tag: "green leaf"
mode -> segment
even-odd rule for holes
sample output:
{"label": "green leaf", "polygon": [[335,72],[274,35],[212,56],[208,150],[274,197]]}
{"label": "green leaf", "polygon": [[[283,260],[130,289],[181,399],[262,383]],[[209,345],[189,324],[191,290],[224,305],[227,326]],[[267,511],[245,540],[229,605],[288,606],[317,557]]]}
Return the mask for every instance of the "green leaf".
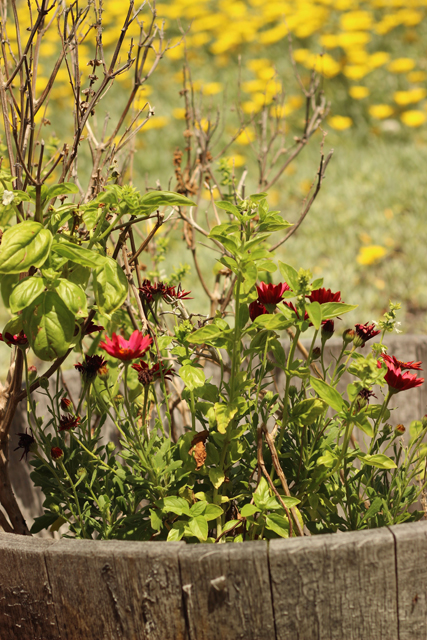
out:
{"label": "green leaf", "polygon": [[224,512],[222,508],[218,505],[214,504],[208,504],[203,514],[204,520],[209,521],[214,520],[222,516]]}
{"label": "green leaf", "polygon": [[196,388],[204,386],[205,380],[205,375],[203,369],[189,364],[187,364],[180,368],[179,373],[180,377],[184,382],[187,388],[192,391]]}
{"label": "green leaf", "polygon": [[217,468],[210,468],[209,471],[209,478],[211,482],[215,489],[217,489],[222,485],[225,480],[225,475],[223,471],[221,469]]}
{"label": "green leaf", "polygon": [[55,522],[58,518],[58,514],[46,512],[43,516],[37,517],[36,516],[35,521],[31,528],[30,533],[33,534],[39,533],[41,530],[46,529]]}
{"label": "green leaf", "polygon": [[322,400],[323,400],[331,407],[338,412],[342,411],[344,405],[343,400],[339,392],[324,381],[310,376],[310,383],[312,387]]}
{"label": "green leaf", "polygon": [[258,507],[253,504],[248,503],[243,506],[240,512],[241,516],[245,518],[249,517],[260,511]]}
{"label": "green leaf", "polygon": [[284,330],[292,326],[293,322],[280,314],[264,314],[257,317],[254,321],[253,326],[273,331],[277,331]]}
{"label": "green leaf", "polygon": [[256,490],[253,495],[256,506],[262,510],[267,508],[266,507],[270,498],[270,491],[269,486],[267,482],[264,477],[261,477],[260,481]]}
{"label": "green leaf", "polygon": [[298,272],[291,266],[279,261],[279,269],[281,273],[285,280],[293,291],[297,291],[299,288],[299,281]]}
{"label": "green leaf", "polygon": [[186,522],[185,524],[183,521],[178,521],[173,523],[172,527],[168,534],[167,539],[167,541],[180,541],[184,535]]}
{"label": "green leaf", "polygon": [[17,313],[28,307],[44,290],[45,286],[42,278],[36,277],[28,277],[21,281],[14,289],[9,299],[10,308],[13,313]]}
{"label": "green leaf", "polygon": [[192,534],[196,537],[201,541],[206,541],[208,536],[208,526],[207,522],[203,516],[198,516],[193,518],[188,522],[188,526]]}
{"label": "green leaf", "polygon": [[376,497],[373,501],[364,515],[361,521],[361,523],[365,521],[367,522],[372,518],[381,510],[382,506],[382,500],[380,497]]}
{"label": "green leaf", "polygon": [[30,221],[25,221],[7,230],[3,235],[0,250],[0,274],[10,274],[28,271],[31,266],[37,267],[41,267],[48,257],[53,238],[51,232],[43,227],[41,223]]}
{"label": "green leaf", "polygon": [[19,282],[19,274],[6,274],[1,277],[1,295],[5,306],[9,309],[10,301],[10,297],[12,292],[14,288]]}
{"label": "green leaf", "polygon": [[421,421],[415,420],[410,423],[409,432],[410,435],[409,444],[412,445],[416,439],[420,436],[424,429],[423,425]]}
{"label": "green leaf", "polygon": [[299,421],[302,424],[308,425],[312,424],[318,416],[322,414],[326,409],[325,405],[323,401],[316,398],[312,398],[303,400],[293,407],[291,414],[291,419]]}
{"label": "green leaf", "polygon": [[322,320],[322,306],[316,300],[306,306],[306,310],[311,321],[315,329],[318,330],[320,329]]}
{"label": "green leaf", "polygon": [[226,431],[228,425],[236,414],[238,409],[237,402],[231,403],[216,403],[214,406],[215,415],[217,422],[217,428],[220,433],[224,434]]}
{"label": "green leaf", "polygon": [[187,337],[186,341],[190,343],[197,344],[202,344],[207,343],[211,340],[218,337],[223,333],[220,328],[212,324],[205,326],[191,334]]}
{"label": "green leaf", "polygon": [[60,184],[50,186],[47,190],[45,195],[44,193],[43,201],[46,203],[55,197],[62,195],[74,194],[79,192],[77,185],[73,183],[69,183],[65,182]]}
{"label": "green leaf", "polygon": [[85,267],[94,268],[101,268],[104,266],[107,259],[94,251],[86,249],[70,242],[66,241],[55,242],[52,247],[52,251],[65,258],[75,263]]}
{"label": "green leaf", "polygon": [[245,294],[249,293],[253,288],[256,282],[258,275],[256,264],[250,263],[244,266],[244,280],[242,284],[241,291]]}
{"label": "green leaf", "polygon": [[273,513],[266,516],[266,528],[276,533],[283,538],[289,538],[289,522],[287,518]]}
{"label": "green leaf", "polygon": [[163,502],[162,511],[167,513],[170,512],[174,513],[177,515],[190,515],[190,509],[188,504],[186,500],[182,498],[175,496],[169,496],[165,498],[164,497]]}
{"label": "green leaf", "polygon": [[322,314],[323,320],[327,319],[331,319],[342,315],[356,309],[358,305],[353,305],[335,302],[329,302],[321,305],[322,310]]}
{"label": "green leaf", "polygon": [[163,524],[161,516],[161,512],[159,510],[155,510],[149,509],[150,515],[150,519],[152,528],[156,531],[160,531],[162,527]]}
{"label": "green leaf", "polygon": [[354,416],[354,421],[357,427],[363,431],[367,436],[372,438],[374,436],[374,432],[372,426],[367,417],[365,413],[363,413],[359,416]]}
{"label": "green leaf", "polygon": [[241,214],[238,208],[234,205],[226,201],[217,201],[215,204],[217,207],[230,213],[236,216],[237,217],[241,218]]}
{"label": "green leaf", "polygon": [[24,329],[34,353],[42,360],[49,361],[65,355],[74,336],[75,323],[74,316],[55,291],[44,291],[23,313],[23,319]]}
{"label": "green leaf", "polygon": [[208,504],[205,500],[200,500],[191,506],[190,511],[190,516],[195,517],[203,514]]}
{"label": "green leaf", "polygon": [[154,210],[161,206],[197,206],[194,202],[182,195],[174,192],[164,191],[152,191],[142,196],[140,201],[142,205],[147,206],[151,209]]}
{"label": "green leaf", "polygon": [[333,467],[337,460],[336,456],[330,451],[326,450],[323,455],[318,458],[316,462],[317,465],[321,465],[325,466],[329,468]]}
{"label": "green leaf", "polygon": [[80,317],[87,317],[88,313],[87,306],[87,301],[85,292],[78,285],[61,278],[57,287],[55,288],[58,294],[66,305],[75,316]]}
{"label": "green leaf", "polygon": [[363,463],[381,469],[392,469],[397,468],[396,463],[384,454],[377,454],[373,455],[365,454],[359,454],[358,457]]}
{"label": "green leaf", "polygon": [[108,258],[104,258],[104,265],[96,270],[93,277],[93,284],[96,303],[101,313],[110,314],[121,306],[126,299],[128,292],[128,281],[123,271],[114,259]]}

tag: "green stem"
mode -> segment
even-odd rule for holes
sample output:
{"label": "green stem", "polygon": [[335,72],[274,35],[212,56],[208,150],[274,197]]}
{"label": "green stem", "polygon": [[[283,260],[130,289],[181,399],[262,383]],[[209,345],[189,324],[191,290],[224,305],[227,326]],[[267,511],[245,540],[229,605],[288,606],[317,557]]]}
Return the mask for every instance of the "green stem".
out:
{"label": "green stem", "polygon": [[[280,455],[281,448],[288,419],[288,411],[289,389],[291,380],[291,376],[289,374],[289,369],[293,361],[294,356],[299,337],[301,333],[301,329],[298,328],[296,332],[288,355],[285,391],[283,404],[282,421],[281,430],[280,428],[277,450]],[[273,474],[273,468],[272,471]]]}
{"label": "green stem", "polygon": [[61,459],[58,462],[61,468],[72,488],[74,496],[76,506],[78,511],[79,517],[79,522],[84,539],[87,537],[83,519],[77,494],[76,489],[72,480]]}

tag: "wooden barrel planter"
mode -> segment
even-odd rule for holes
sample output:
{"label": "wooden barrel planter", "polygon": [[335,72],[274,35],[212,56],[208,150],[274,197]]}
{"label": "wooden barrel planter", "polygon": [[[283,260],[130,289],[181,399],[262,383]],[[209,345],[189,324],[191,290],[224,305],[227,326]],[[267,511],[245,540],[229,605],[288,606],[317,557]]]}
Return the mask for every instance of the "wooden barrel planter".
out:
{"label": "wooden barrel planter", "polygon": [[[0,640],[290,640],[427,640],[427,521],[372,530],[263,542],[218,545],[154,542],[91,541],[16,536],[0,532]],[[26,467],[12,455],[12,483],[28,522],[41,511],[41,498],[32,488]],[[392,415],[392,422],[407,424],[427,413],[427,384],[392,399],[400,406]],[[422,335],[389,338],[389,352],[404,360],[422,360],[427,367],[427,338]],[[330,351],[340,350],[341,340],[330,341]],[[21,430],[22,421],[17,415],[18,426],[12,431]],[[17,446],[11,435],[11,449]]]}
{"label": "wooden barrel planter", "polygon": [[46,540],[0,533],[0,640],[201,640],[418,640],[427,638],[427,521],[388,528],[299,539],[212,545],[190,545],[186,543]]}

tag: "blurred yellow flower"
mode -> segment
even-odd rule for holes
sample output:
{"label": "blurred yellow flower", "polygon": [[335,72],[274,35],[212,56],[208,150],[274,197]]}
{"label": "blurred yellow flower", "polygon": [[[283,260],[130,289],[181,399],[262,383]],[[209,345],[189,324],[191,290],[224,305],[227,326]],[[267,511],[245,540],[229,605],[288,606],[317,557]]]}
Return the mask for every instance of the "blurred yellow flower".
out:
{"label": "blurred yellow flower", "polygon": [[328,122],[331,127],[336,130],[340,131],[345,130],[349,128],[353,125],[353,121],[350,117],[337,115],[329,118]]}
{"label": "blurred yellow flower", "polygon": [[349,65],[344,68],[343,72],[345,76],[353,80],[359,80],[366,76],[372,70],[366,65]]}
{"label": "blurred yellow flower", "polygon": [[366,266],[374,264],[378,262],[387,254],[387,250],[385,247],[378,245],[370,245],[368,246],[360,247],[359,253],[356,258],[358,264]]}
{"label": "blurred yellow flower", "polygon": [[407,91],[398,91],[393,94],[393,98],[396,103],[400,105],[406,105],[418,102],[422,100],[426,97],[427,93],[426,89],[422,88],[417,88]]}
{"label": "blurred yellow flower", "polygon": [[327,49],[332,49],[338,47],[340,44],[339,38],[337,35],[331,34],[325,34],[320,36],[320,44]]}
{"label": "blurred yellow flower", "polygon": [[373,21],[373,16],[371,12],[365,11],[351,11],[342,14],[340,20],[341,28],[346,31],[350,31],[367,30],[371,29]]}
{"label": "blurred yellow flower", "polygon": [[157,129],[162,128],[168,124],[169,120],[170,119],[164,116],[154,116],[149,119],[146,123],[143,128],[144,130],[151,129]]}
{"label": "blurred yellow flower", "polygon": [[369,113],[373,118],[380,119],[384,119],[389,117],[393,114],[394,110],[390,105],[384,104],[379,104],[375,105],[371,105],[369,108]]}
{"label": "blurred yellow flower", "polygon": [[184,108],[175,108],[172,110],[172,114],[175,119],[185,119],[186,109]]}
{"label": "blurred yellow flower", "polygon": [[388,70],[393,73],[405,73],[411,71],[415,66],[415,61],[410,58],[401,57],[403,58],[398,58],[390,62],[388,66]]}
{"label": "blurred yellow flower", "polygon": [[230,167],[234,166],[237,167],[243,166],[246,162],[246,158],[242,155],[238,154],[235,154],[231,157],[225,158],[227,161]]}
{"label": "blurred yellow flower", "polygon": [[427,120],[427,116],[424,112],[417,110],[410,110],[401,114],[400,118],[405,125],[411,127],[418,127],[422,125]]}
{"label": "blurred yellow flower", "polygon": [[203,84],[202,89],[203,94],[207,96],[214,95],[215,95],[223,91],[224,86],[222,83],[218,82],[211,82],[209,83]]}
{"label": "blurred yellow flower", "polygon": [[247,128],[241,132],[235,140],[236,143],[243,145],[247,145],[254,140],[255,136],[255,132],[251,129]]}
{"label": "blurred yellow flower", "polygon": [[370,93],[369,89],[367,87],[363,86],[354,86],[350,87],[349,92],[350,96],[354,99],[360,100],[366,98]]}
{"label": "blurred yellow flower", "polygon": [[426,81],[427,77],[427,74],[423,71],[413,71],[409,73],[408,73],[407,77],[409,81],[409,82],[414,83],[422,82]]}
{"label": "blurred yellow flower", "polygon": [[387,52],[380,51],[373,53],[369,58],[369,66],[373,69],[377,68],[381,66],[382,66],[388,62],[390,58],[390,54]]}
{"label": "blurred yellow flower", "polygon": [[369,33],[363,32],[349,32],[347,33],[342,33],[338,35],[339,45],[345,49],[356,47],[364,46],[370,41],[371,37]]}

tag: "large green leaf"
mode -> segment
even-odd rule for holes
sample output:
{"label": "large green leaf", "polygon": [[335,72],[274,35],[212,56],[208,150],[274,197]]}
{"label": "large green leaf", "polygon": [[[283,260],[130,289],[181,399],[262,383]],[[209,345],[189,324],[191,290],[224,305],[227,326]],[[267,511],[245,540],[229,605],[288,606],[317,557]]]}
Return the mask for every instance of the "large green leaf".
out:
{"label": "large green leaf", "polygon": [[45,286],[42,278],[38,277],[28,277],[20,282],[13,290],[9,299],[10,308],[13,313],[17,313],[28,307],[44,290]]}
{"label": "large green leaf", "polygon": [[322,400],[324,400],[327,404],[338,412],[342,411],[344,404],[343,400],[339,392],[324,381],[310,376],[310,382],[312,387]]}
{"label": "large green leaf", "polygon": [[304,399],[293,407],[291,414],[291,419],[296,421],[304,425],[309,425],[313,423],[319,415],[321,415],[325,410],[327,408],[323,401],[317,398]]}
{"label": "large green leaf", "polygon": [[43,227],[41,223],[30,221],[25,221],[7,230],[2,237],[2,242],[0,248],[0,273],[5,274],[21,273],[29,270],[30,266],[41,267],[47,259],[53,240],[51,232]]}
{"label": "large green leaf", "polygon": [[23,320],[24,330],[35,353],[40,359],[48,361],[65,355],[73,338],[75,326],[74,315],[67,307],[57,293],[53,291],[44,291],[23,313]]}
{"label": "large green leaf", "polygon": [[196,388],[204,386],[205,380],[205,376],[204,372],[202,368],[187,364],[180,368],[179,373],[180,377],[184,382],[187,388],[192,391]]}
{"label": "large green leaf", "polygon": [[202,516],[198,516],[193,518],[188,522],[188,526],[192,534],[196,537],[201,541],[206,541],[208,534],[208,525],[206,519]]}
{"label": "large green leaf", "polygon": [[75,316],[82,317],[87,317],[88,313],[87,306],[87,301],[85,292],[77,284],[61,278],[57,287],[56,290],[58,294],[66,305]]}
{"label": "large green leaf", "polygon": [[75,263],[85,267],[94,268],[102,268],[104,265],[107,258],[92,250],[89,250],[67,241],[60,242],[55,242],[52,247],[52,251],[65,258]]}
{"label": "large green leaf", "polygon": [[279,261],[279,269],[281,273],[285,280],[293,291],[297,291],[299,286],[299,282],[298,273],[293,267],[285,263]]}
{"label": "large green leaf", "polygon": [[377,454],[373,455],[365,454],[359,454],[358,456],[361,461],[365,464],[381,469],[387,469],[385,470],[397,468],[396,463],[384,454]]}
{"label": "large green leaf", "polygon": [[166,191],[152,191],[142,196],[140,201],[142,205],[147,206],[151,209],[154,210],[161,206],[195,206],[194,202],[182,195],[177,193]]}
{"label": "large green leaf", "polygon": [[322,306],[316,301],[315,301],[306,306],[306,310],[311,321],[315,329],[319,330],[321,325],[322,319]]}
{"label": "large green leaf", "polygon": [[203,327],[195,331],[195,332],[188,336],[187,342],[195,344],[199,344],[208,343],[212,339],[219,337],[223,333],[221,329],[215,325],[211,324]]}
{"label": "large green leaf", "polygon": [[14,288],[19,282],[19,274],[4,274],[1,278],[1,295],[5,306],[9,309],[10,301],[10,297],[12,292]]}
{"label": "large green leaf", "polygon": [[340,316],[345,313],[349,312],[357,308],[358,305],[353,305],[342,303],[334,302],[330,302],[321,305],[322,312],[322,316],[323,320],[327,319],[331,319]]}
{"label": "large green leaf", "polygon": [[232,403],[216,403],[214,406],[215,415],[217,422],[217,428],[220,433],[224,434],[226,431],[228,425],[236,414],[238,410],[238,406],[235,401]]}
{"label": "large green leaf", "polygon": [[98,308],[102,313],[110,314],[121,306],[125,300],[128,294],[128,281],[123,271],[117,263],[112,258],[104,258],[104,264],[101,268],[96,270],[93,276],[93,284],[95,297]]}

